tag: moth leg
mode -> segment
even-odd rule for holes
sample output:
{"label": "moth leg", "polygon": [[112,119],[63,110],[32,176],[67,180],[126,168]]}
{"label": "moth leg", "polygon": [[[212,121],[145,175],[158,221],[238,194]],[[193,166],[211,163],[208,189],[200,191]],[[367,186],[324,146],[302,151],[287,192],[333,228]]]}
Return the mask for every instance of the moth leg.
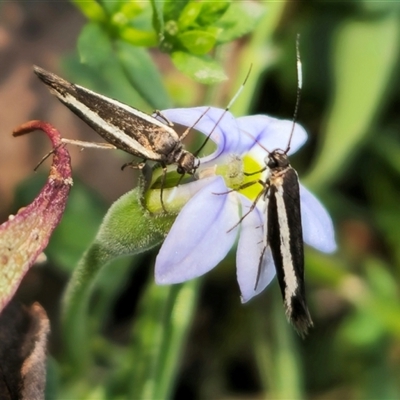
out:
{"label": "moth leg", "polygon": [[232,189],[225,192],[217,193],[213,193],[211,194],[217,195],[221,195],[228,194],[232,192],[244,189],[253,185],[257,183],[259,183],[263,185],[261,186],[265,186],[263,181],[259,180],[255,180],[255,181],[248,182],[242,185],[241,185],[236,189]]}
{"label": "moth leg", "polygon": [[160,196],[160,200],[162,208],[165,213],[167,212],[163,199],[163,193],[166,180],[167,171],[167,167],[164,165],[162,165],[163,172],[161,180]]}
{"label": "moth leg", "polygon": [[268,246],[268,244],[265,244],[262,250],[259,261],[258,268],[254,290],[256,290],[260,279],[262,266],[262,262],[267,248]]}
{"label": "moth leg", "polygon": [[164,120],[164,121],[168,126],[172,127],[174,126],[173,122],[172,122],[159,110],[154,110],[154,114]]}
{"label": "moth leg", "polygon": [[35,173],[37,170],[47,158],[51,156],[59,147],[63,145],[63,143],[61,143],[59,144],[44,156],[42,158],[39,162],[34,169]]}
{"label": "moth leg", "polygon": [[265,182],[261,181],[255,181],[253,182],[258,182],[263,184],[264,185],[264,189],[260,191],[260,192],[257,196],[247,212],[243,215],[235,225],[226,232],[228,233],[231,231],[243,221],[255,208],[257,203],[262,196],[268,191],[269,187],[270,186],[265,185]]}
{"label": "moth leg", "polygon": [[186,174],[187,173],[183,171],[183,172],[176,171],[181,175],[178,181],[177,186],[179,186],[181,182]]}
{"label": "moth leg", "polygon": [[122,172],[126,167],[129,167],[135,169],[143,169],[145,165],[145,160],[146,162],[145,158],[142,162],[138,163],[137,163],[134,161],[129,162],[122,165],[121,168]]}
{"label": "moth leg", "polygon": [[242,173],[246,176],[250,176],[258,174],[264,172],[267,168],[268,167],[264,167],[260,170],[249,173],[245,172]]}

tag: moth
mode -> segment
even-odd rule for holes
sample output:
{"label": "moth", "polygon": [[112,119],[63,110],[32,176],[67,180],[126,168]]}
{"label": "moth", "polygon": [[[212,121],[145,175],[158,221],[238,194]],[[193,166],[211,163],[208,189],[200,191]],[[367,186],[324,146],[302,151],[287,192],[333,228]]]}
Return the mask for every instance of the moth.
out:
{"label": "moth", "polygon": [[[262,198],[264,202],[265,222],[263,247],[259,258],[258,273],[255,284],[255,290],[257,287],[266,251],[270,248],[274,262],[287,318],[302,338],[313,324],[306,302],[304,279],[304,248],[302,228],[299,181],[297,173],[291,165],[287,154],[290,148],[290,144],[285,150],[277,149],[270,152],[258,143],[268,153],[265,159],[265,166],[259,171],[245,174],[252,175],[267,171],[265,179],[250,182],[245,185],[246,187],[258,183],[263,187],[248,211],[240,219],[238,224],[255,208],[258,201]],[[290,136],[293,134],[294,127]]]}
{"label": "moth", "polygon": [[172,127],[172,123],[162,116],[166,123],[161,122],[156,118],[116,100],[107,97],[75,84],[69,82],[56,75],[34,65],[34,72],[58,99],[109,143],[112,146],[102,146],[87,142],[73,141],[64,141],[89,147],[117,148],[144,160],[151,160],[157,162],[165,169],[167,165],[176,164],[178,174],[194,174],[199,166],[199,158],[183,148],[182,140],[186,137],[192,127],[187,129],[180,137]]}
{"label": "moth", "polygon": [[[162,196],[166,175],[166,166],[176,164],[178,173],[182,175],[189,174],[193,176],[201,163],[197,156],[204,147],[221,120],[241,92],[251,72],[251,65],[243,83],[212,129],[199,149],[193,154],[183,148],[183,140],[207,112],[208,108],[198,119],[179,136],[173,128],[173,124],[159,112],[155,112],[165,123],[154,117],[118,101],[94,92],[86,88],[69,82],[56,75],[34,65],[34,72],[39,78],[59,100],[109,143],[95,143],[76,140],[63,139],[63,142],[85,147],[115,149],[119,149],[140,158],[144,161],[151,160],[159,163],[164,171],[161,183],[160,197],[162,208],[166,211]],[[144,163],[135,164],[131,162],[123,166],[129,165],[135,167],[142,168]]]}
{"label": "moth", "polygon": [[313,324],[307,307],[304,282],[304,249],[301,216],[299,182],[297,172],[291,167],[287,154],[287,150],[274,150],[266,156],[267,178],[263,183],[264,187],[262,194],[265,204],[266,222],[264,228],[265,240],[263,249],[260,258],[260,268],[264,254],[268,245],[271,250],[288,320],[292,323],[301,336],[304,336]]}
{"label": "moth", "polygon": [[292,128],[286,149],[276,149],[269,152],[261,143],[257,143],[268,153],[265,159],[265,166],[259,171],[246,174],[251,175],[266,171],[265,179],[249,182],[246,186],[256,183],[261,184],[263,188],[248,211],[242,217],[239,222],[243,220],[255,207],[260,198],[263,198],[265,206],[264,243],[259,259],[258,272],[255,285],[255,289],[258,283],[265,253],[270,248],[274,262],[287,318],[301,336],[304,336],[313,324],[306,302],[304,279],[304,246],[302,228],[299,179],[297,173],[290,164],[288,154],[297,116],[302,85],[301,70],[301,62],[299,52],[299,36],[296,43],[298,84],[297,95]]}

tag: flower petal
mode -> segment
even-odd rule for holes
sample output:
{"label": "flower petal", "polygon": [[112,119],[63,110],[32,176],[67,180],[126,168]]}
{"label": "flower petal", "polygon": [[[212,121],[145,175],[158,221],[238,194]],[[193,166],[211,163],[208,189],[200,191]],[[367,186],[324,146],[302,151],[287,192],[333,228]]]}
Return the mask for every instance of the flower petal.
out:
{"label": "flower petal", "polygon": [[[293,122],[288,120],[282,120],[264,115],[255,115],[237,118],[237,122],[242,135],[241,146],[244,152],[251,151],[253,156],[261,161],[266,157],[265,150],[271,152],[276,149],[280,149],[285,150],[288,145],[290,136],[293,126]],[[295,127],[291,141],[289,155],[296,152],[307,140],[307,133],[301,125],[295,123]],[[261,148],[260,143],[265,149]]]}
{"label": "flower petal", "polygon": [[216,266],[225,256],[234,243],[236,236],[237,228],[227,232],[233,226],[238,215],[238,202],[236,193],[221,195],[215,193],[226,193],[227,189],[222,178],[218,176],[207,186],[200,191],[187,203],[179,214],[160,250],[156,260],[155,271],[156,284],[169,284],[183,282],[202,275]]}
{"label": "flower petal", "polygon": [[[269,247],[266,250],[261,268],[260,275],[256,288],[255,288],[258,273],[260,256],[263,249],[265,240],[264,235],[264,223],[265,217],[260,209],[257,206],[252,212],[245,217],[241,223],[240,236],[237,251],[237,277],[241,292],[242,302],[246,302],[256,295],[263,291],[271,281],[275,275],[275,266],[272,258],[272,254]],[[241,196],[243,214],[246,213],[252,203],[246,197]]]}
{"label": "flower petal", "polygon": [[53,231],[61,220],[72,183],[70,159],[69,154],[65,147],[61,145],[61,137],[58,131],[47,123],[39,121],[31,121],[14,130],[14,136],[21,135],[38,129],[44,131],[52,142],[54,151],[52,164],[47,182],[33,202],[21,210],[14,216],[0,226],[0,313],[17,289],[20,282],[28,270],[47,245]]}
{"label": "flower petal", "polygon": [[333,223],[328,213],[316,197],[305,188],[304,186],[300,185],[301,217],[302,219],[303,235],[304,242],[320,251],[328,253],[336,251],[337,246],[335,240]]}
{"label": "flower petal", "polygon": [[[202,159],[202,163],[215,159],[223,152],[230,153],[236,153],[238,148],[240,148],[240,136],[236,120],[231,113],[219,108],[211,107],[198,107],[194,108],[183,108],[162,110],[162,114],[172,121],[187,127],[195,125],[193,129],[203,133],[207,136],[212,132],[210,139],[217,144],[217,150],[210,155]],[[224,112],[223,119],[219,120]],[[201,117],[197,124],[196,122]]]}

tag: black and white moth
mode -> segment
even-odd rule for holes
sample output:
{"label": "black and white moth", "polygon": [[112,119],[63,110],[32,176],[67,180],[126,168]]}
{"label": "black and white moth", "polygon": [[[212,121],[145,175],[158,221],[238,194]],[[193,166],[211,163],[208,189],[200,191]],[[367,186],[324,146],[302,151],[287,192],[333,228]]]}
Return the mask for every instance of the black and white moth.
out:
{"label": "black and white moth", "polygon": [[304,336],[313,324],[306,302],[304,279],[304,247],[301,216],[300,191],[299,181],[297,173],[291,166],[287,154],[289,152],[299,105],[302,84],[301,63],[299,49],[299,35],[296,41],[297,70],[298,82],[296,103],[293,120],[293,126],[289,138],[288,144],[285,150],[276,149],[268,154],[265,160],[267,173],[262,194],[265,202],[266,222],[264,227],[265,241],[260,260],[259,269],[261,265],[267,246],[270,247],[275,266],[279,284],[284,303],[287,318],[293,325],[300,335]]}
{"label": "black and white moth", "polygon": [[249,211],[243,215],[239,222],[243,220],[255,207],[259,199],[263,198],[265,206],[264,244],[260,256],[255,287],[256,289],[258,283],[265,253],[270,248],[274,262],[287,318],[301,336],[304,336],[313,324],[306,302],[304,279],[304,247],[301,216],[300,193],[299,181],[297,173],[291,166],[287,154],[289,152],[299,105],[302,82],[301,63],[299,52],[299,37],[297,37],[296,46],[298,83],[296,103],[293,120],[293,124],[286,150],[276,149],[270,152],[265,147],[258,143],[268,154],[265,159],[265,167],[260,171],[248,175],[266,171],[265,180],[250,182],[244,186],[249,186],[255,183],[261,184],[263,188],[255,200]]}
{"label": "black and white moth", "polygon": [[274,150],[266,158],[267,175],[262,193],[265,202],[266,222],[264,227],[265,241],[260,260],[259,268],[268,245],[271,250],[284,303],[287,318],[293,325],[300,335],[304,336],[313,324],[307,307],[304,282],[304,249],[301,216],[299,182],[297,172],[291,167],[286,151]]}
{"label": "black and white moth", "polygon": [[259,143],[262,148],[268,152],[265,161],[265,167],[260,171],[246,174],[251,175],[266,171],[265,180],[258,180],[247,183],[243,188],[258,183],[264,187],[256,198],[249,210],[240,218],[239,223],[255,208],[258,201],[262,198],[264,202],[265,221],[264,228],[264,238],[263,247],[259,258],[258,273],[255,285],[255,290],[257,287],[266,251],[270,248],[274,262],[287,318],[302,338],[313,324],[306,302],[304,279],[304,248],[302,228],[299,181],[297,173],[291,166],[287,154],[290,149],[289,145],[286,150],[276,149],[270,152]]}
{"label": "black and white moth", "polygon": [[[169,121],[165,120],[166,124],[147,114],[118,101],[99,94],[83,87],[69,82],[56,75],[34,65],[34,71],[41,81],[45,83],[53,94],[66,106],[93,129],[112,146],[107,147],[99,145],[98,147],[119,149],[144,160],[151,160],[159,163],[165,169],[166,165],[176,164],[178,174],[194,174],[199,165],[199,159],[191,153],[183,149],[182,139],[189,133],[190,127],[180,137],[176,132]],[[92,143],[69,140],[69,142],[88,147],[97,147]]]}

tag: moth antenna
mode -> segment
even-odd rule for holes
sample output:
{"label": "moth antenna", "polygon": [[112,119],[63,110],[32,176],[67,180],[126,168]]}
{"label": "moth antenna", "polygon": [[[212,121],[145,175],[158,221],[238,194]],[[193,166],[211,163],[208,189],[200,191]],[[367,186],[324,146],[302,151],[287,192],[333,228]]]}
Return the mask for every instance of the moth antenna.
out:
{"label": "moth antenna", "polygon": [[224,110],[220,117],[215,124],[213,128],[204,141],[200,147],[194,154],[197,158],[198,155],[205,146],[218,125],[224,116],[229,110],[232,106],[244,88],[245,85],[250,75],[252,68],[252,64],[250,64],[250,66],[246,76],[242,84],[237,91]]}
{"label": "moth antenna", "polygon": [[299,106],[301,97],[302,81],[302,65],[301,61],[299,45],[300,41],[300,34],[298,33],[296,37],[296,56],[297,78],[297,90],[295,107],[293,115],[293,122],[289,138],[287,147],[285,151],[286,155],[290,149],[292,137],[293,135],[298,114]]}

